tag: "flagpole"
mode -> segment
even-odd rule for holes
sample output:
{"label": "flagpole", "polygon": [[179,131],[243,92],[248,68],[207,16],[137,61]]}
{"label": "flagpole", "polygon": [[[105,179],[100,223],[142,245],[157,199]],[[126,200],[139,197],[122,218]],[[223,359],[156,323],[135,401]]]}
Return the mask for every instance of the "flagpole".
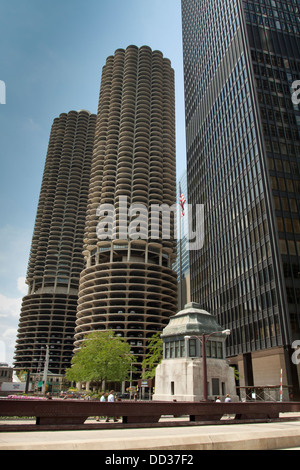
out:
{"label": "flagpole", "polygon": [[46,392],[46,387],[48,371],[49,361],[49,347],[47,344],[46,349],[46,353],[44,367],[43,377],[42,388],[42,392],[44,396]]}
{"label": "flagpole", "polygon": [[[182,258],[181,235],[181,223],[182,213],[180,209],[179,226],[180,226],[179,231],[179,262],[180,282],[180,310],[184,309],[183,308],[183,295],[182,276]],[[181,186],[179,181],[179,198],[181,198]]]}

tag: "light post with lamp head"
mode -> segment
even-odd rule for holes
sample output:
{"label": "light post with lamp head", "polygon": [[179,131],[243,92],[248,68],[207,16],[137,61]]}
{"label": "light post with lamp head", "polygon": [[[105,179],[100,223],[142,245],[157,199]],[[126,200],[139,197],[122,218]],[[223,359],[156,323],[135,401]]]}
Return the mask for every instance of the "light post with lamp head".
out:
{"label": "light post with lamp head", "polygon": [[200,336],[193,335],[191,336],[186,336],[183,338],[187,341],[192,338],[198,339],[201,342],[202,346],[202,352],[203,384],[203,401],[207,401],[208,399],[207,378],[207,369],[206,348],[206,344],[208,340],[212,335],[219,334],[230,335],[231,331],[228,329],[224,329],[226,330],[216,331],[208,334],[204,333]]}

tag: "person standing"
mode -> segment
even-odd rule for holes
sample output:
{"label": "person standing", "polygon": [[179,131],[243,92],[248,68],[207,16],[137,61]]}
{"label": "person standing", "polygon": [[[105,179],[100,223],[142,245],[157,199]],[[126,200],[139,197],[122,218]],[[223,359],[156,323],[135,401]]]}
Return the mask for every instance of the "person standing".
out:
{"label": "person standing", "polygon": [[[108,397],[107,401],[110,402],[114,402],[115,400],[114,390],[111,390],[108,396]],[[114,416],[114,422],[117,422],[118,421]],[[109,417],[107,417],[106,422],[109,422]]]}

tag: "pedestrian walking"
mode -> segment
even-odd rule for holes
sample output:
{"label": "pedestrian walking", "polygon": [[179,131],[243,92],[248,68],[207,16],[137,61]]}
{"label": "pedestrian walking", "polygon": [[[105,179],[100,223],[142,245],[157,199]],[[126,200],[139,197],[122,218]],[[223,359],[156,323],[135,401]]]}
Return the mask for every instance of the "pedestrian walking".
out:
{"label": "pedestrian walking", "polygon": [[[101,395],[100,400],[100,402],[104,402],[106,401],[106,397],[107,395],[104,391]],[[100,421],[100,416],[97,416],[96,419],[96,421]]]}

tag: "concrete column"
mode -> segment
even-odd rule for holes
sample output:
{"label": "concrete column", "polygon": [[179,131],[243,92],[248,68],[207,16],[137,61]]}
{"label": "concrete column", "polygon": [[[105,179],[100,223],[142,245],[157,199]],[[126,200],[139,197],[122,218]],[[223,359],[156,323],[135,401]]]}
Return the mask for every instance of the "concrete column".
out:
{"label": "concrete column", "polygon": [[252,358],[251,353],[247,353],[243,355],[244,374],[245,382],[245,386],[250,386],[248,387],[254,386],[253,370],[252,363]]}

